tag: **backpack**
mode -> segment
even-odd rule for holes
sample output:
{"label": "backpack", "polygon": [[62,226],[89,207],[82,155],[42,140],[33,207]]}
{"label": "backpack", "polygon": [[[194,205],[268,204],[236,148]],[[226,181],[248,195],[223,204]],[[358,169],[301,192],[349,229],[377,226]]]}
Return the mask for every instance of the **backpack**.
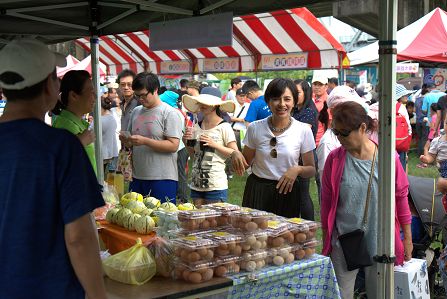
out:
{"label": "backpack", "polygon": [[398,102],[396,106],[396,143],[395,147],[397,152],[408,152],[409,150],[412,137],[408,132],[409,132],[409,127],[405,117],[399,113],[399,110],[402,104]]}

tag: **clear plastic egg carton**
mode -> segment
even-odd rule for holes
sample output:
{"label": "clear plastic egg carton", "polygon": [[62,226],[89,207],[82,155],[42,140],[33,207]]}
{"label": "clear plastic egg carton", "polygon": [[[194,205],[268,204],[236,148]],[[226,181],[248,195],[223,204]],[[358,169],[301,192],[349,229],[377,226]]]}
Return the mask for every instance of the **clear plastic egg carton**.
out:
{"label": "clear plastic egg carton", "polygon": [[180,223],[178,220],[178,213],[177,211],[173,212],[169,212],[160,210],[154,211],[154,213],[158,218],[158,221],[157,226],[155,229],[156,233],[160,236],[167,239],[172,239],[176,237],[172,232],[180,228]]}
{"label": "clear plastic egg carton", "polygon": [[269,251],[268,264],[276,266],[281,266],[285,264],[289,264],[293,262],[295,259],[294,251],[295,253],[295,247],[290,245],[282,245],[284,246],[269,249]]}
{"label": "clear plastic egg carton", "polygon": [[217,228],[217,219],[221,214],[221,212],[210,209],[195,209],[197,210],[179,211],[178,214],[178,219],[180,223],[180,227],[185,230],[191,231],[202,230],[206,230],[213,229]]}
{"label": "clear plastic egg carton", "polygon": [[204,261],[192,263],[184,263],[179,260],[174,261],[173,279],[183,280],[187,282],[194,283],[196,284],[208,281],[212,279],[214,275],[214,270],[217,264],[213,261]]}
{"label": "clear plastic egg carton", "polygon": [[184,238],[173,239],[171,242],[175,255],[181,262],[186,263],[195,263],[201,261],[209,261],[214,259],[215,253],[215,249],[217,245],[214,241],[194,236],[182,237]]}
{"label": "clear plastic egg carton", "polygon": [[231,215],[231,224],[233,228],[238,229],[245,232],[254,232],[267,229],[268,225],[268,222],[272,216],[272,214],[268,212],[247,208],[242,208],[238,211],[234,211]]}
{"label": "clear plastic egg carton", "polygon": [[291,230],[293,226],[290,222],[282,221],[277,219],[275,220],[270,220],[268,223],[268,227],[266,231],[268,235],[267,244],[269,248],[278,248],[290,244],[294,243],[294,236]]}
{"label": "clear plastic egg carton", "polygon": [[219,277],[223,277],[227,275],[236,274],[240,272],[240,267],[242,259],[242,257],[240,256],[230,255],[228,256],[223,256],[216,258],[215,263],[216,261],[216,266],[214,269],[214,276]]}
{"label": "clear plastic egg carton", "polygon": [[299,218],[291,218],[286,221],[292,224],[291,232],[294,234],[294,239],[293,244],[303,244],[311,240],[315,240],[317,231],[322,225],[318,222],[312,221]]}
{"label": "clear plastic egg carton", "polygon": [[260,249],[262,250],[255,250],[243,253],[242,256],[242,260],[240,266],[241,270],[243,270],[247,272],[253,272],[258,271],[266,266],[268,263],[269,252],[266,250]]}
{"label": "clear plastic egg carton", "polygon": [[238,232],[242,238],[241,245],[242,249],[242,253],[248,252],[249,251],[263,249],[267,249],[267,233],[264,231],[259,231],[252,233],[238,231],[240,232]]}
{"label": "clear plastic egg carton", "polygon": [[217,203],[209,204],[201,206],[204,208],[215,210],[221,212],[221,215],[217,217],[217,223],[218,227],[225,227],[230,225],[231,217],[232,213],[241,209],[241,207],[240,206],[224,202],[219,202]]}
{"label": "clear plastic egg carton", "polygon": [[295,257],[295,260],[300,260],[305,259],[311,257],[315,254],[316,250],[316,248],[321,242],[316,240],[312,240],[305,243],[303,245],[299,244],[293,246],[293,253]]}
{"label": "clear plastic egg carton", "polygon": [[240,256],[242,252],[242,247],[241,245],[242,237],[239,235],[232,234],[228,232],[222,231],[217,231],[203,235],[204,238],[210,239],[218,245],[215,249],[215,253],[216,257],[225,256],[231,255]]}

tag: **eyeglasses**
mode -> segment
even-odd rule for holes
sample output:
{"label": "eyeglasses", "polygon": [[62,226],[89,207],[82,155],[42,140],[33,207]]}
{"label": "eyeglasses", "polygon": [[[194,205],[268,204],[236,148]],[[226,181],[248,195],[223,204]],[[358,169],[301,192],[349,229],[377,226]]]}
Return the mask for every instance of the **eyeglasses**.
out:
{"label": "eyeglasses", "polygon": [[[276,147],[277,143],[277,141],[276,137],[272,137],[269,143],[271,147]],[[270,156],[273,158],[277,158],[277,152],[276,148],[273,148],[270,152]]]}
{"label": "eyeglasses", "polygon": [[332,128],[332,131],[336,137],[337,136],[348,137],[351,133],[354,130],[339,130]]}
{"label": "eyeglasses", "polygon": [[147,96],[150,92],[146,92],[148,93],[138,94],[135,93],[135,96],[138,98],[146,98]]}
{"label": "eyeglasses", "polygon": [[127,87],[132,87],[132,82],[121,82],[119,85],[122,87],[124,87],[129,86]]}

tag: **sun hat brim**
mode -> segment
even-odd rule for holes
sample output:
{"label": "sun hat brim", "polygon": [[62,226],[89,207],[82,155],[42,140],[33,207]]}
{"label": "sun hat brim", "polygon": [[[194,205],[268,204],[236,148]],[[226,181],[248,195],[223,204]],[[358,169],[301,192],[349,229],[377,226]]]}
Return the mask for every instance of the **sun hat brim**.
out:
{"label": "sun hat brim", "polygon": [[209,106],[219,106],[221,111],[230,113],[234,112],[235,108],[234,102],[230,101],[223,101],[218,97],[212,95],[206,94],[201,94],[198,96],[192,96],[185,94],[182,98],[183,105],[189,112],[196,113],[199,111],[201,104]]}

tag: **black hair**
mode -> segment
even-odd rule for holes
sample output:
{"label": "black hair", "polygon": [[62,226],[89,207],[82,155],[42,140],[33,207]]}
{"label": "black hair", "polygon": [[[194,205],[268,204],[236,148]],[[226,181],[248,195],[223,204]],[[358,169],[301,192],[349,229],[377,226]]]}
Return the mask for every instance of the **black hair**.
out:
{"label": "black hair", "polygon": [[164,92],[168,90],[166,86],[161,86],[159,89],[158,94],[160,95],[164,93]]}
{"label": "black hair", "polygon": [[328,83],[332,83],[336,85],[337,87],[338,85],[338,79],[335,77],[331,77],[333,78],[328,78]]}
{"label": "black hair", "polygon": [[139,90],[146,89],[147,92],[154,94],[155,91],[160,89],[160,83],[158,78],[155,74],[148,72],[142,72],[137,75],[134,79],[132,84],[132,88],[135,92],[135,90]]}
{"label": "black hair", "polygon": [[437,103],[432,103],[430,106],[430,108],[431,110],[436,112],[438,110],[438,106]]}
{"label": "black hair", "polygon": [[242,87],[243,91],[247,94],[251,92],[257,91],[261,90],[261,89],[257,83],[253,80],[249,80],[245,82]]}
{"label": "black hair", "polygon": [[348,102],[341,103],[337,105],[332,109],[333,121],[334,124],[342,124],[344,129],[349,131],[356,130],[360,127],[362,123],[365,123],[367,128],[366,131],[373,132],[377,130],[378,125],[377,121],[371,118],[367,113],[363,106],[356,102],[350,101],[346,101]]}
{"label": "black hair", "polygon": [[318,121],[322,123],[324,126],[324,130],[327,130],[329,125],[329,115],[328,108],[326,100],[323,105],[323,107],[320,111],[318,115]]}
{"label": "black hair", "polygon": [[124,69],[124,70],[120,72],[117,78],[116,83],[118,83],[119,85],[121,78],[122,78],[131,76],[134,80],[136,76],[136,73],[129,69]]}
{"label": "black hair", "polygon": [[52,111],[53,114],[59,115],[63,109],[66,109],[68,105],[68,99],[70,90],[77,94],[81,94],[85,83],[91,78],[89,73],[84,70],[71,70],[64,75],[61,81],[60,88],[60,101],[57,102],[56,105]]}
{"label": "black hair", "polygon": [[409,100],[406,104],[406,107],[414,107],[415,106],[414,102],[410,101]]}
{"label": "black hair", "polygon": [[102,98],[101,101],[101,107],[106,110],[110,110],[113,106],[113,101],[108,97],[104,98]]}
{"label": "black hair", "polygon": [[233,85],[240,84],[238,83],[242,82],[240,78],[236,77],[236,78],[231,79],[231,88],[233,88]]}
{"label": "black hair", "polygon": [[[47,83],[48,75],[45,79],[31,86],[24,88],[20,90],[14,90],[3,88],[3,93],[8,100],[8,101],[21,100],[31,100],[35,98],[42,93],[45,87],[46,81]],[[18,74],[14,72],[5,72],[0,75],[0,81],[1,81],[7,84],[14,84],[24,80],[24,78]],[[55,68],[54,70],[50,75],[52,80],[58,80],[56,70]]]}
{"label": "black hair", "polygon": [[291,79],[281,78],[276,78],[270,82],[267,87],[265,93],[264,97],[266,102],[269,103],[270,100],[281,97],[284,93],[287,87],[290,91],[291,91],[294,103],[294,106],[296,106],[298,102],[298,92],[297,88],[295,84]]}
{"label": "black hair", "polygon": [[[310,108],[316,111],[316,107],[312,99],[312,89],[309,83],[306,81],[302,79],[297,79],[293,81],[295,85],[300,85],[303,91],[304,95],[304,101],[301,110],[303,109]],[[298,104],[297,102],[296,108],[298,111]]]}
{"label": "black hair", "polygon": [[189,81],[190,80],[185,79],[181,79],[179,83],[181,88],[186,88],[186,86]]}
{"label": "black hair", "polygon": [[345,86],[346,85],[352,88],[353,89],[357,88],[356,87],[356,83],[355,82],[350,80],[346,80],[345,82]]}

